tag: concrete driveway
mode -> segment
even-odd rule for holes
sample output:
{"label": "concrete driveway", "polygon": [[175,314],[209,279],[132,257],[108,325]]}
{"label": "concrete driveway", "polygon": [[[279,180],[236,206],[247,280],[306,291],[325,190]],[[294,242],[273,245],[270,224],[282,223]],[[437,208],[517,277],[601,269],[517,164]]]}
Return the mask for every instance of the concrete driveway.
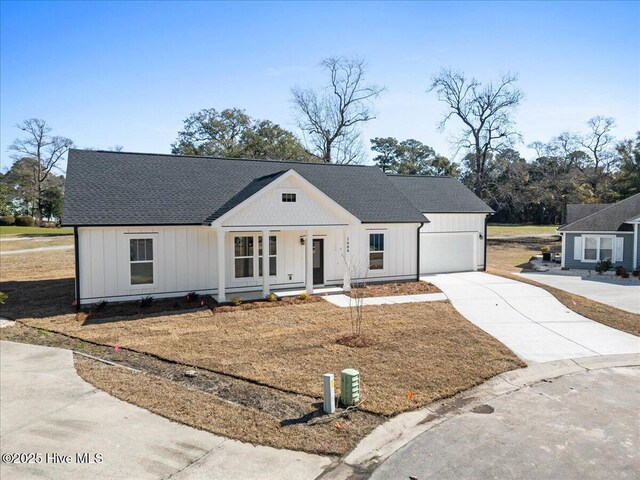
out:
{"label": "concrete driveway", "polygon": [[[86,478],[116,479],[123,478],[150,479],[166,478],[179,479],[243,479],[316,478],[330,462],[328,458],[302,453],[251,445],[231,440],[173,422],[115,398],[86,383],[76,374],[71,351],[9,342],[0,342],[0,442],[3,461],[0,465],[0,476],[3,480],[44,478],[53,479]],[[20,464],[5,463],[4,455],[14,453],[41,453],[42,463]],[[76,454],[102,454],[101,463],[84,464],[77,461]],[[54,463],[51,454],[71,455],[70,463]]]}
{"label": "concrete driveway", "polygon": [[454,416],[422,434],[390,457],[375,470],[370,479],[408,478],[461,480],[466,479],[600,479],[604,478],[637,479],[640,471],[640,430],[637,413],[640,406],[640,367],[628,367],[589,371],[538,383],[513,393],[490,400],[479,408]]}
{"label": "concrete driveway", "polygon": [[621,309],[634,313],[640,314],[640,283],[627,281],[617,281],[613,279],[602,278],[597,276],[585,277],[570,275],[547,273],[520,273],[519,275],[534,281],[564,290],[571,293],[578,295]]}
{"label": "concrete driveway", "polygon": [[588,319],[570,310],[543,289],[520,282],[481,272],[468,272],[420,277],[438,286],[448,297],[456,309],[470,321],[502,342],[529,364],[533,363],[597,355],[640,353],[640,338],[606,326]]}

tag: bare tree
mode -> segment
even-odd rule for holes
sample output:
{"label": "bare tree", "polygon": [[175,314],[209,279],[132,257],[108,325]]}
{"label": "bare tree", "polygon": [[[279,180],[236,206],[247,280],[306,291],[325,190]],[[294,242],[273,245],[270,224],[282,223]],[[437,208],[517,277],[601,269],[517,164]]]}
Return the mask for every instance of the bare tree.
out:
{"label": "bare tree", "polygon": [[25,138],[17,139],[7,148],[13,152],[12,156],[16,161],[26,157],[35,160],[33,176],[37,193],[37,216],[40,221],[43,215],[44,201],[44,183],[54,169],[60,170],[58,165],[73,143],[70,139],[63,137],[50,135],[51,129],[43,119],[29,119],[15,126],[25,133]]}
{"label": "bare tree", "polygon": [[580,138],[580,144],[586,151],[591,158],[589,167],[592,171],[590,176],[590,183],[593,189],[594,194],[598,195],[598,187],[603,176],[611,171],[620,160],[614,149],[615,143],[615,139],[611,132],[615,126],[615,121],[612,117],[597,116],[590,119],[587,123],[590,132]]}
{"label": "bare tree", "polygon": [[322,61],[321,66],[329,74],[330,80],[328,85],[318,90],[296,87],[292,88],[293,103],[296,110],[298,126],[309,136],[315,154],[327,163],[357,163],[362,160],[364,148],[356,128],[357,124],[367,122],[374,118],[370,103],[381,94],[385,87],[365,83],[366,63],[359,58],[332,57]]}
{"label": "bare tree", "polygon": [[513,114],[523,97],[523,92],[516,87],[518,76],[511,74],[502,75],[497,83],[482,84],[474,78],[467,78],[464,73],[448,69],[443,69],[433,77],[429,91],[436,91],[439,100],[444,102],[448,108],[448,112],[438,126],[442,132],[451,118],[456,117],[463,123],[462,131],[455,141],[458,151],[461,149],[468,150],[473,156],[474,192],[480,196],[485,188],[485,173],[486,165],[492,154],[513,146],[514,142],[520,139],[520,135],[515,129]]}

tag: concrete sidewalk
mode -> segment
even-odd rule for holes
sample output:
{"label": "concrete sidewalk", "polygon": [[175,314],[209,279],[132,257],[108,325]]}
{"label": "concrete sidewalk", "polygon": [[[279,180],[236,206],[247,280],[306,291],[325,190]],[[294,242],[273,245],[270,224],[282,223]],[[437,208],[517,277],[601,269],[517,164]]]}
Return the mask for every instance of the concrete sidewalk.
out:
{"label": "concrete sidewalk", "polygon": [[[71,464],[0,464],[0,476],[3,480],[44,478],[53,479],[86,478],[117,479],[123,478],[152,479],[166,478],[179,479],[313,479],[331,462],[326,457],[242,443],[179,424],[117,399],[83,381],[75,372],[72,351],[3,341],[0,345],[0,441],[2,453],[54,453],[73,456]],[[102,454],[102,463],[84,464],[75,462],[76,453]]]}
{"label": "concrete sidewalk", "polygon": [[503,343],[529,364],[533,363],[588,356],[634,353],[640,353],[640,338],[585,318],[566,307],[545,290],[525,283],[481,272],[468,272],[428,276],[421,278],[439,287],[447,296],[458,311],[470,321]]}
{"label": "concrete sidewalk", "polygon": [[[363,306],[385,305],[392,304],[414,303],[436,301],[443,301],[448,299],[444,293],[431,293],[428,294],[402,295],[362,298]],[[343,294],[338,294],[336,295],[330,295],[322,296],[323,299],[339,307],[344,308],[355,305],[355,299]]]}
{"label": "concrete sidewalk", "polygon": [[584,277],[572,275],[562,275],[551,273],[519,273],[518,275],[531,280],[557,288],[564,290],[571,293],[633,313],[640,314],[640,283],[636,282],[610,280],[606,278],[590,277]]}

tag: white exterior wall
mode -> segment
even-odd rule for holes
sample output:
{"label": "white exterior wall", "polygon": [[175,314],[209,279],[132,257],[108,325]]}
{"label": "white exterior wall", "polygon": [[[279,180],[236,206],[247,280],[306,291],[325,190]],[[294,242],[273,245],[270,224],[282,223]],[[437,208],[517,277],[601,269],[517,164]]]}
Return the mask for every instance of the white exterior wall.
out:
{"label": "white exterior wall", "polygon": [[[477,238],[476,250],[477,267],[479,270],[484,268],[485,262],[485,244],[486,238],[484,238],[485,232],[485,224],[486,214],[435,213],[424,213],[425,216],[431,223],[425,223],[421,230],[421,234],[452,232],[477,232]],[[482,239],[479,238],[482,234]]]}
{"label": "white exterior wall", "polygon": [[[90,304],[102,300],[124,300],[137,299],[143,296],[165,297],[182,295],[194,291],[202,292],[213,291],[217,288],[216,249],[216,238],[214,230],[206,226],[152,226],[148,227],[79,227],[78,232],[80,291],[81,303]],[[130,286],[129,240],[137,234],[154,238],[154,286]]]}

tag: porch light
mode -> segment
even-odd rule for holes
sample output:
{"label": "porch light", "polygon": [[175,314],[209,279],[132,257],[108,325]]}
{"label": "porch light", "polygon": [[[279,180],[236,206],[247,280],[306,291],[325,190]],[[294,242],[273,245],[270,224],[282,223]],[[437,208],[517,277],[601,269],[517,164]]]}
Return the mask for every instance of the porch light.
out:
{"label": "porch light", "polygon": [[302,236],[300,238],[300,245],[305,245],[305,238],[306,237]]}

